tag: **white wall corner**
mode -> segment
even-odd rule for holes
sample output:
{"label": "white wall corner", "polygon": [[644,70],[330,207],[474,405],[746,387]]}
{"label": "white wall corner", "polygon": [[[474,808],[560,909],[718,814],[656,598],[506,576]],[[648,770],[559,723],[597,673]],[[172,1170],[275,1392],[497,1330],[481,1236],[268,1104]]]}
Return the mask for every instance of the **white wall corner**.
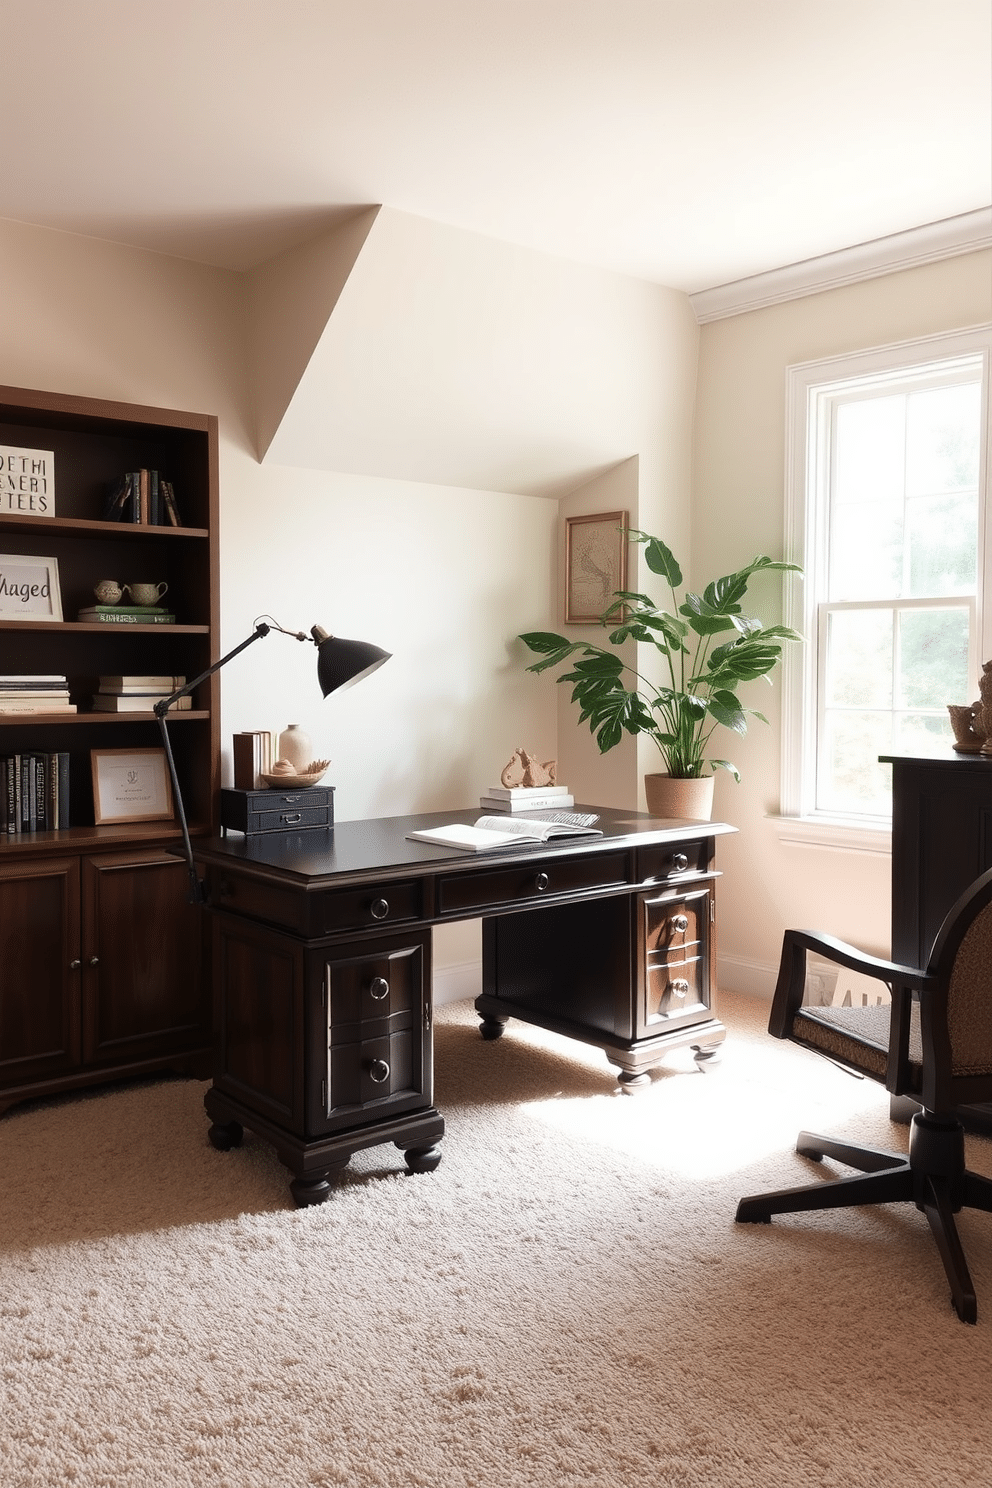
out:
{"label": "white wall corner", "polygon": [[745,957],[718,954],[716,972],[718,989],[750,995],[771,1002],[773,996],[779,968],[777,963],[771,964]]}
{"label": "white wall corner", "polygon": [[372,206],[358,210],[334,229],[263,264],[248,275],[248,339],[256,453],[261,462],[276,435],[344,287],[362,251],[381,208]]}

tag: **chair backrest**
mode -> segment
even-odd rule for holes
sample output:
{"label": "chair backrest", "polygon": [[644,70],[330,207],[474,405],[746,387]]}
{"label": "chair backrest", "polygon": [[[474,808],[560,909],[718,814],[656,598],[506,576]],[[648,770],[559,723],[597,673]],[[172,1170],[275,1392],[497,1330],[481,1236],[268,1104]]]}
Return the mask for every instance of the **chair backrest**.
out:
{"label": "chair backrest", "polygon": [[953,1105],[992,1100],[992,870],[988,871],[972,884],[950,909],[934,942],[928,967],[936,982],[921,1001],[923,1051],[924,1103],[930,1109],[944,1109]]}

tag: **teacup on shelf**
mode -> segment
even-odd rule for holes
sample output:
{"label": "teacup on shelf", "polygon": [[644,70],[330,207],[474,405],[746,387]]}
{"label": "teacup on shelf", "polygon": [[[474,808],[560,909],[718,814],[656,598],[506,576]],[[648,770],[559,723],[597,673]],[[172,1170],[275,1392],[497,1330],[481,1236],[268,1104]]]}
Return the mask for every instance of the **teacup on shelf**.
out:
{"label": "teacup on shelf", "polygon": [[168,585],[165,581],[157,583],[131,583],[123,585],[123,591],[129,593],[134,604],[141,606],[155,606],[168,589]]}
{"label": "teacup on shelf", "polygon": [[106,605],[117,605],[121,600],[123,593],[121,586],[116,581],[109,579],[102,579],[94,588],[94,593],[99,604]]}

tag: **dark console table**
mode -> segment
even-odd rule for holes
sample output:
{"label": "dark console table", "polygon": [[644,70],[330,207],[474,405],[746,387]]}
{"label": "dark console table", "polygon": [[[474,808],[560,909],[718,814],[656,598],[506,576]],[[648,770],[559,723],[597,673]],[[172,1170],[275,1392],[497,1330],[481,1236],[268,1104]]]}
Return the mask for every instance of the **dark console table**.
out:
{"label": "dark console table", "polygon": [[380,1143],[395,1142],[413,1172],[436,1168],[445,1123],[432,1102],[431,926],[466,919],[483,919],[483,993],[477,1000],[483,1037],[497,1037],[511,1016],[601,1047],[627,1089],[634,1090],[673,1047],[690,1045],[701,1067],[726,1035],[713,1010],[715,838],[734,829],[721,823],[663,821],[643,814],[599,809],[600,837],[569,838],[474,855],[407,840],[409,831],[476,817],[477,812],[450,812],[346,823],[298,832],[221,838],[195,844],[212,917],[217,1029],[214,1081],[205,1098],[212,1143],[223,1151],[239,1144],[246,1126],[272,1142],[294,1176],[290,1187],[297,1204],[321,1203],[354,1152]]}
{"label": "dark console table", "polygon": [[[949,747],[945,754],[933,757],[890,755],[879,757],[893,768],[892,871],[892,960],[904,964],[925,967],[942,920],[962,893],[992,865],[992,757],[959,753]],[[992,1136],[992,1105],[962,1107],[961,1120],[970,1128]],[[906,1107],[893,1097],[893,1115],[903,1117]]]}

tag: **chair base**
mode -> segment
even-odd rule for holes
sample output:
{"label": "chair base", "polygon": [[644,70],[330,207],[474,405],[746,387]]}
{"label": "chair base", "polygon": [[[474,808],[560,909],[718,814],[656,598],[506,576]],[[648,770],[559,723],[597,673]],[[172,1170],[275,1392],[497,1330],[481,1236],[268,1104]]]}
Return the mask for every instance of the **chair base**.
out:
{"label": "chair base", "polygon": [[858,1175],[743,1198],[735,1215],[737,1222],[770,1222],[772,1215],[893,1202],[912,1202],[925,1214],[943,1262],[957,1316],[966,1323],[977,1322],[977,1300],[953,1215],[965,1207],[992,1212],[992,1181],[964,1168],[964,1130],[959,1121],[922,1112],[912,1117],[909,1156],[839,1141],[803,1131],[797,1141],[796,1152],[820,1162],[826,1156],[859,1170]]}

